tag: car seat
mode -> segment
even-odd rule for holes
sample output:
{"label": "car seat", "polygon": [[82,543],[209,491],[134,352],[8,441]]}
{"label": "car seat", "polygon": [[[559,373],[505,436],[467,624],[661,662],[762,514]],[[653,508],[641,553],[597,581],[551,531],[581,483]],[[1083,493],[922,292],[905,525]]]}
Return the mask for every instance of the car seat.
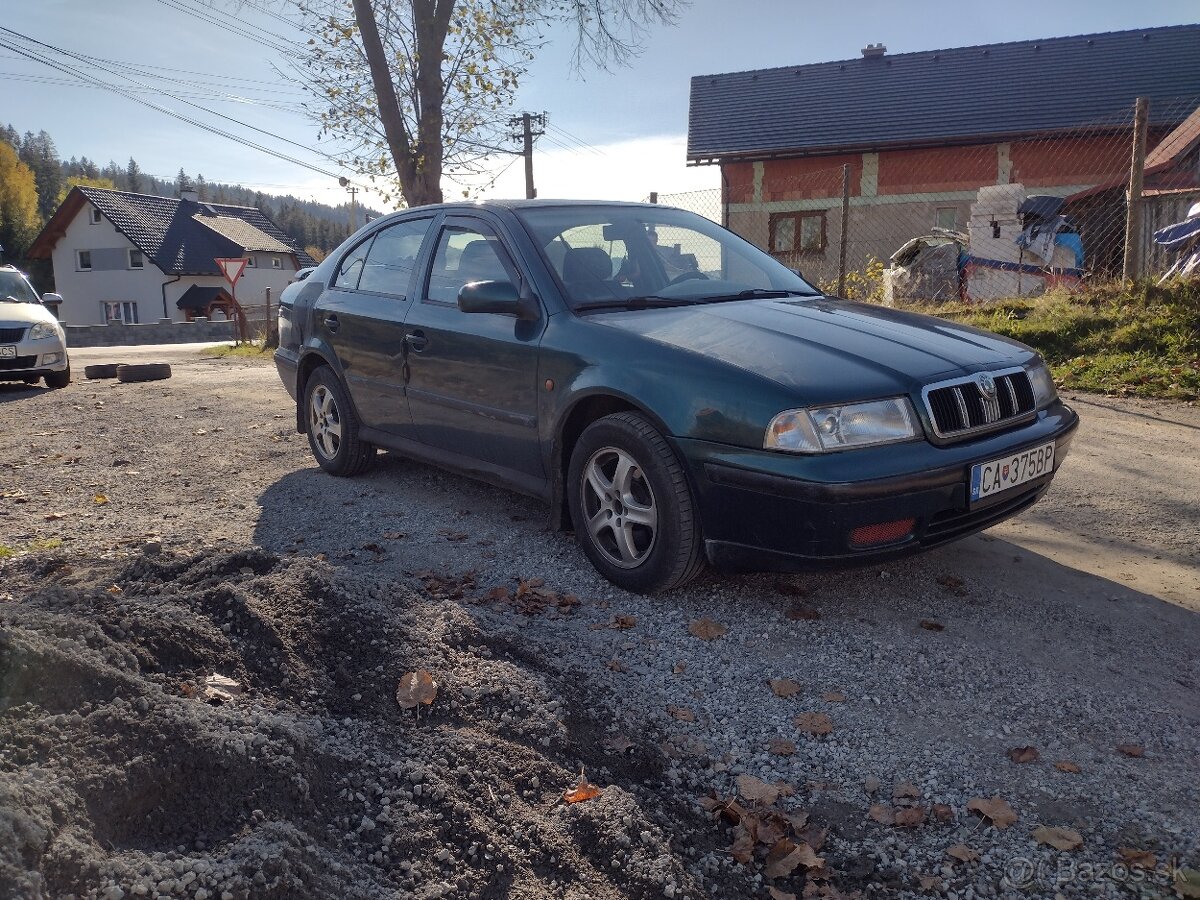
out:
{"label": "car seat", "polygon": [[563,259],[562,275],[565,285],[573,300],[590,300],[615,297],[619,294],[610,282],[613,272],[611,256],[603,249],[598,247],[582,247],[569,249]]}

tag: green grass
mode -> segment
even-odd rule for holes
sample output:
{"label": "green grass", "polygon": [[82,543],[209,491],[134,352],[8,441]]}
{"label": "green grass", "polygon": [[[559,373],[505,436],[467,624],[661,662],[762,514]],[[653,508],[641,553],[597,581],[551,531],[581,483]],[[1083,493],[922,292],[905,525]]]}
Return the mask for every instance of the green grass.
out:
{"label": "green grass", "polygon": [[4,544],[0,544],[0,559],[14,556],[21,552],[43,551],[57,549],[63,545],[63,539],[55,537],[56,538],[41,538],[32,540],[24,547],[17,547]]}
{"label": "green grass", "polygon": [[1035,348],[1047,360],[1061,388],[1114,395],[1193,400],[1200,398],[1200,281],[1159,287],[1149,283],[1130,288],[1116,284],[1094,287],[1072,293],[1060,289],[1037,298],[1003,301],[985,306],[957,303],[918,307],[921,311],[1011,337]]}
{"label": "green grass", "polygon": [[17,553],[17,549],[5,544],[0,544],[0,559],[13,556]]}
{"label": "green grass", "polygon": [[263,346],[262,342],[249,342],[237,345],[231,344],[220,344],[205,348],[200,351],[200,355],[207,358],[217,357],[222,358],[245,359],[268,361],[272,359],[273,350]]}

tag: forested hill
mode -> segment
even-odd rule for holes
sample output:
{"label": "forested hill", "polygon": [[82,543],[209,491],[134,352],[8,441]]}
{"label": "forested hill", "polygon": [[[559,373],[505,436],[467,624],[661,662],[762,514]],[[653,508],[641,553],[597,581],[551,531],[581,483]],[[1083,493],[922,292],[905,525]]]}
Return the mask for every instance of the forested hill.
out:
{"label": "forested hill", "polygon": [[[45,132],[21,134],[9,125],[0,127],[0,140],[11,145],[22,163],[32,170],[37,193],[37,215],[44,224],[73,185],[81,184],[176,198],[181,188],[197,190],[202,201],[258,207],[314,256],[322,257],[346,238],[350,232],[350,203],[334,206],[289,195],[273,195],[240,186],[207,181],[201,173],[187,174],[182,167],[171,180],[144,173],[132,156],[124,166],[114,161],[102,165],[83,156],[62,159],[51,137]],[[18,254],[33,234],[12,235],[8,244],[10,252]],[[358,206],[356,223],[361,226],[365,215],[374,218],[382,213]],[[25,232],[36,229],[31,221]]]}

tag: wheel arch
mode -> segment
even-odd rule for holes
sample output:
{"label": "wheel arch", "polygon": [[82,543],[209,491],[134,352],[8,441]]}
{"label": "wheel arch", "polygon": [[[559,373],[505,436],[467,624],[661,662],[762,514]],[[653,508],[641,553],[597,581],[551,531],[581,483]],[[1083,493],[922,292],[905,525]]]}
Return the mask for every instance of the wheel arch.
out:
{"label": "wheel arch", "polygon": [[328,365],[340,379],[342,374],[332,355],[318,349],[309,349],[300,358],[297,365],[296,404],[296,429],[298,433],[305,433],[306,429],[304,418],[304,393],[307,382],[313,371],[323,365]]}
{"label": "wheel arch", "polygon": [[670,435],[665,423],[650,410],[623,394],[609,390],[599,390],[577,397],[563,412],[555,431],[551,455],[551,528],[560,531],[570,530],[571,522],[566,490],[567,474],[573,449],[586,428],[599,419],[618,412],[633,412],[643,416],[663,435]]}

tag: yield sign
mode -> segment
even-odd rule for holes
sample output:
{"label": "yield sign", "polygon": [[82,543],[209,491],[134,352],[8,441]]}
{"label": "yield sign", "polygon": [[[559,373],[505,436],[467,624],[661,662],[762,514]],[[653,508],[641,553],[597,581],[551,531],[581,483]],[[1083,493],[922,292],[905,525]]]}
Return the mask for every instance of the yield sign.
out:
{"label": "yield sign", "polygon": [[215,262],[219,267],[232,288],[241,276],[248,262],[246,258],[215,258]]}

